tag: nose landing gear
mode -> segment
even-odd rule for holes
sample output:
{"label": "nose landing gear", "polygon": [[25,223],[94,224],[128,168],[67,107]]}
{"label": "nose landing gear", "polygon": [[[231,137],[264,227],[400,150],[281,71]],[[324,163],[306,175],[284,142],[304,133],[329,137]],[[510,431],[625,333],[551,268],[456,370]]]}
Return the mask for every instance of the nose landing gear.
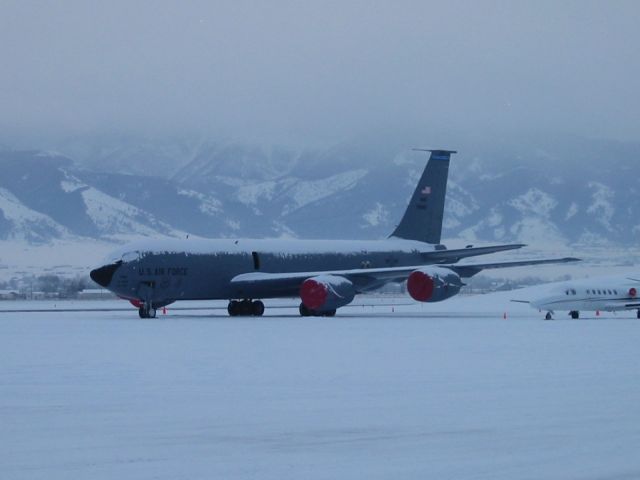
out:
{"label": "nose landing gear", "polygon": [[139,308],[138,314],[139,312],[139,317],[144,319],[149,318],[156,318],[157,311],[156,310],[152,305],[144,303]]}

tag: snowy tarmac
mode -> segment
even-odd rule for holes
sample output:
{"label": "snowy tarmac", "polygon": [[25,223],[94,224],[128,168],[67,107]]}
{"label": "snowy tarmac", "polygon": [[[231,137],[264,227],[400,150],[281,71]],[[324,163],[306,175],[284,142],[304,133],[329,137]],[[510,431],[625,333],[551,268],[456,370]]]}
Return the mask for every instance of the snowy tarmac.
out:
{"label": "snowy tarmac", "polygon": [[405,298],[356,299],[357,305],[340,310],[335,318],[299,318],[293,302],[272,302],[264,318],[228,318],[221,302],[180,304],[157,319],[142,320],[123,301],[0,303],[0,479],[340,479],[344,478],[417,479],[640,479],[640,323],[633,312],[572,320],[558,313],[559,321],[544,322],[540,313],[522,304],[508,304],[508,293],[459,298],[435,305],[418,305]]}

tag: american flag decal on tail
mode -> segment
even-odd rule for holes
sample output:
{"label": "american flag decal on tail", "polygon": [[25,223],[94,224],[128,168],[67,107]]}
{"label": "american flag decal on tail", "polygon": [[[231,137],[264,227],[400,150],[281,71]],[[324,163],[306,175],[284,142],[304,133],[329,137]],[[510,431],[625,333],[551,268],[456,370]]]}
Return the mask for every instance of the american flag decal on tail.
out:
{"label": "american flag decal on tail", "polygon": [[433,150],[417,149],[417,150],[429,152],[430,157],[411,197],[410,203],[405,212],[400,223],[391,236],[434,244],[440,244],[441,238],[442,224],[450,158],[451,154],[456,152],[449,150]]}

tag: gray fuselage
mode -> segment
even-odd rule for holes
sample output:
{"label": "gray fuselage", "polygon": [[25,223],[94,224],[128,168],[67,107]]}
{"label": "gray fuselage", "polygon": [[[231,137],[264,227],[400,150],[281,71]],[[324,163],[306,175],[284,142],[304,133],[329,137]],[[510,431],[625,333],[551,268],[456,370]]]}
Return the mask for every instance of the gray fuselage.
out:
{"label": "gray fuselage", "polygon": [[[111,279],[106,286],[116,294],[125,298],[154,302],[157,306],[179,300],[224,299],[241,298],[241,294],[231,285],[230,280],[237,275],[256,271],[286,273],[290,272],[392,267],[397,267],[424,264],[427,260],[425,253],[434,251],[434,245],[416,241],[397,239],[373,241],[335,240],[258,240],[240,239],[204,240],[195,239],[191,240],[170,240],[136,243],[127,245],[109,255],[109,263],[114,266]],[[260,298],[270,298],[283,295],[266,291],[261,293]]]}

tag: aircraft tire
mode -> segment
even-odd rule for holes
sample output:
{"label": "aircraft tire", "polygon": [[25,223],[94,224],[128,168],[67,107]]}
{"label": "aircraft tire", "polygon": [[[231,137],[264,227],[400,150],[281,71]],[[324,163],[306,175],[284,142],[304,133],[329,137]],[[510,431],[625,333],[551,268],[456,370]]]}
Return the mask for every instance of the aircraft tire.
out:
{"label": "aircraft tire", "polygon": [[156,316],[157,312],[155,308],[151,307],[146,307],[145,305],[141,305],[143,306],[140,306],[138,311],[139,315],[140,318],[145,319],[152,318],[156,318]]}
{"label": "aircraft tire", "polygon": [[246,299],[239,302],[239,315],[244,316],[253,316],[253,310],[252,301],[247,299]]}
{"label": "aircraft tire", "polygon": [[230,301],[227,308],[229,316],[235,317],[235,316],[239,315],[240,306],[238,301],[234,300]]}
{"label": "aircraft tire", "polygon": [[574,319],[579,319],[579,311],[571,311],[570,314],[571,318]]}
{"label": "aircraft tire", "polygon": [[640,309],[638,309],[637,312],[637,318],[640,319]]}
{"label": "aircraft tire", "polygon": [[318,311],[312,310],[307,307],[302,303],[301,303],[299,308],[300,316],[306,317],[311,316],[320,316],[333,317],[336,313],[336,309],[324,311]]}
{"label": "aircraft tire", "polygon": [[265,309],[263,301],[258,300],[254,301],[253,301],[251,305],[252,315],[257,316],[262,316],[264,312]]}
{"label": "aircraft tire", "polygon": [[545,320],[552,320],[553,318],[551,313],[550,312],[546,312],[548,313],[545,316]]}

